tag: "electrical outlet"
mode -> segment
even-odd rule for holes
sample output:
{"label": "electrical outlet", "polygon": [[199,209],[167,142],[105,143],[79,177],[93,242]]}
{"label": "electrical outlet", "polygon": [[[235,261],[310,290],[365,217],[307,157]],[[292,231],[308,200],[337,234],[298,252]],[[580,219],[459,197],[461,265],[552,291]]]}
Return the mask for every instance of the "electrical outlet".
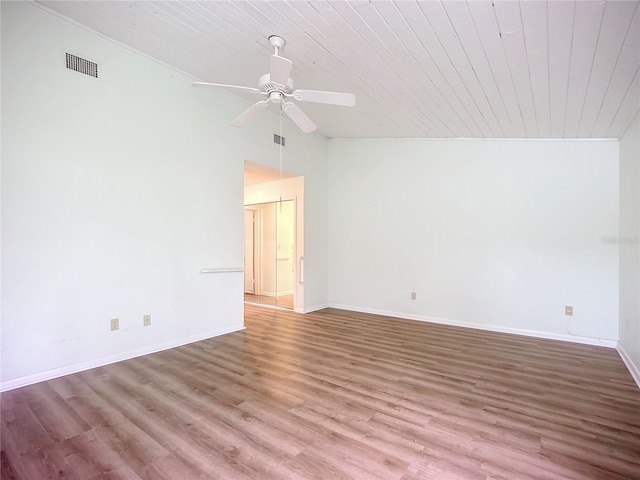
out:
{"label": "electrical outlet", "polygon": [[565,306],[565,315],[570,316],[574,315],[573,314],[573,306]]}
{"label": "electrical outlet", "polygon": [[416,292],[411,292],[411,300],[416,300]]}
{"label": "electrical outlet", "polygon": [[118,330],[119,328],[119,319],[117,318],[115,318],[110,320],[110,330],[113,331]]}
{"label": "electrical outlet", "polygon": [[144,315],[143,318],[143,325],[146,326],[150,326],[151,324],[151,315]]}

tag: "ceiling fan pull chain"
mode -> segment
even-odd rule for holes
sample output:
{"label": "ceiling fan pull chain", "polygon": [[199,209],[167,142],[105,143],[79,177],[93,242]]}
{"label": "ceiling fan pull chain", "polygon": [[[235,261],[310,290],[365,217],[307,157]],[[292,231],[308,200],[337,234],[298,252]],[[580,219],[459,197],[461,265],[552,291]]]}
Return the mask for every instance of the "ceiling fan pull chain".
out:
{"label": "ceiling fan pull chain", "polygon": [[280,181],[279,185],[280,191],[280,210],[282,213],[282,167],[283,145],[283,104],[281,102],[279,112],[279,130],[280,140],[278,148],[279,152],[279,181]]}

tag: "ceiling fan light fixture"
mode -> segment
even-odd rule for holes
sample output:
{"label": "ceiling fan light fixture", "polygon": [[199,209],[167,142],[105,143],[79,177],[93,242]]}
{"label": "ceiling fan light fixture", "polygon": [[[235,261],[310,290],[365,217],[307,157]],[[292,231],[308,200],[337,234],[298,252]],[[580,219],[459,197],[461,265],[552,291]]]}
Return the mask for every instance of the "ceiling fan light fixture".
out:
{"label": "ceiling fan light fixture", "polygon": [[282,102],[283,94],[277,91],[273,91],[269,93],[269,99],[272,103],[279,104]]}

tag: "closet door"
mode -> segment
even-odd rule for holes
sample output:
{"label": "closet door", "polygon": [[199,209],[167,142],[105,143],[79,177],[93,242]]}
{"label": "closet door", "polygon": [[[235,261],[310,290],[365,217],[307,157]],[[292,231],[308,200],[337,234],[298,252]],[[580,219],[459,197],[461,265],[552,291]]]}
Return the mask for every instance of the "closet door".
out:
{"label": "closet door", "polygon": [[282,308],[293,309],[294,305],[295,273],[295,202],[291,200],[277,202],[276,215],[276,259],[277,287],[276,302],[277,306]]}

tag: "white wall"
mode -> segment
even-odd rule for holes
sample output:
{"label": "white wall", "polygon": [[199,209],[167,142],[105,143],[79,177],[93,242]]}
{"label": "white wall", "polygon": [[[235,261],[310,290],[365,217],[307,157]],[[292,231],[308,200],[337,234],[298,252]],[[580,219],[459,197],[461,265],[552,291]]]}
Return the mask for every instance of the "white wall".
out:
{"label": "white wall", "polygon": [[620,252],[620,291],[619,302],[620,308],[619,341],[623,358],[640,386],[640,226],[640,115],[638,113],[627,129],[620,141],[620,227],[618,240]]}
{"label": "white wall", "polygon": [[[329,304],[356,310],[391,313],[400,316],[522,332],[532,332],[558,338],[589,337],[608,340],[618,339],[618,246],[602,240],[618,233],[618,142],[380,140],[333,140],[329,141]],[[574,306],[574,317],[564,316],[564,305]],[[409,298],[412,291],[417,293],[416,301]]]}
{"label": "white wall", "polygon": [[[243,267],[243,161],[278,164],[273,137],[279,118],[267,111],[244,129],[227,126],[248,104],[224,92],[191,88],[192,79],[25,2],[2,2],[2,389],[235,329],[242,328],[242,273],[210,275],[198,273],[202,267]],[[326,235],[326,141],[322,136],[291,133],[287,140],[298,161],[286,169],[319,176],[307,184],[306,203],[321,244]],[[326,246],[310,241],[307,250],[310,295],[326,300]],[[101,63],[101,78],[97,80],[63,68],[65,50]],[[109,332],[109,318],[120,317],[121,331]],[[142,327],[142,315],[152,314],[152,327]]]}

